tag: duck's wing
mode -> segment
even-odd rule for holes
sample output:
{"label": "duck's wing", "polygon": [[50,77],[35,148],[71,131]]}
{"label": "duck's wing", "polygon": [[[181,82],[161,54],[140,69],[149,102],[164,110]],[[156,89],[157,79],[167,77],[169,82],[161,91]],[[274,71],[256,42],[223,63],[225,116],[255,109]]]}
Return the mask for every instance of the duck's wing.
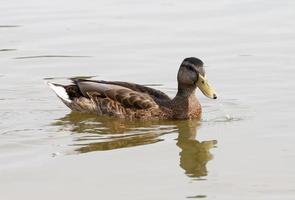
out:
{"label": "duck's wing", "polygon": [[127,108],[140,109],[146,109],[154,107],[158,107],[158,105],[151,96],[147,93],[141,92],[137,90],[133,90],[130,88],[122,86],[124,85],[113,84],[109,82],[108,83],[95,81],[83,80],[75,80],[74,82],[78,87],[82,95],[85,97],[92,99],[98,98],[103,99],[109,99],[115,102],[116,102],[120,103],[123,107]]}
{"label": "duck's wing", "polygon": [[116,81],[111,81],[97,80],[93,80],[79,79],[81,80],[76,80],[74,81],[75,83],[83,81],[84,82],[89,82],[103,84],[118,86],[120,86],[131,90],[137,92],[143,93],[149,95],[153,100],[157,102],[170,101],[171,99],[170,97],[161,91],[159,90],[138,84],[128,82]]}

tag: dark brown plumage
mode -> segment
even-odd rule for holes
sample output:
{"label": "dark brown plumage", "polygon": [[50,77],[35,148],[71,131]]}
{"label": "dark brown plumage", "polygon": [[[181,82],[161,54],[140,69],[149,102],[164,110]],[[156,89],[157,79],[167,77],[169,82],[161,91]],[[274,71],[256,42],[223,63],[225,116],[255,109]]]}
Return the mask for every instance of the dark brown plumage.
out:
{"label": "dark brown plumage", "polygon": [[179,69],[177,78],[178,82],[178,91],[176,96],[172,99],[162,92],[158,90],[138,84],[116,81],[99,81],[83,79],[77,79],[73,81],[73,84],[66,86],[52,83],[48,83],[51,88],[55,91],[57,95],[68,107],[74,111],[92,113],[99,115],[105,115],[129,119],[187,119],[200,117],[201,113],[201,106],[195,95],[196,88],[199,87],[204,94],[211,98],[217,98],[214,90],[210,87],[205,78],[205,73],[202,61],[196,58],[186,58],[182,63]]}

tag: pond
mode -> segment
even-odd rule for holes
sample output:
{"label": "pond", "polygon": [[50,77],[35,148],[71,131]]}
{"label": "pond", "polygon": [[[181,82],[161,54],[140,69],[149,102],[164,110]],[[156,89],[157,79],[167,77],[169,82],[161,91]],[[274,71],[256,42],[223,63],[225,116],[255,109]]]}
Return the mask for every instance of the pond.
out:
{"label": "pond", "polygon": [[[225,199],[294,199],[295,195],[295,137],[294,132],[295,72],[295,3],[291,1],[260,0],[256,1],[241,0],[201,1],[182,1],[166,0],[154,1],[131,0],[123,1],[58,0],[44,1],[31,0],[23,1],[11,0],[1,2],[0,14],[0,199],[84,199],[88,198],[107,199]],[[71,112],[44,83],[48,80],[59,83],[68,83],[71,77],[86,77],[102,80],[118,80],[139,83],[158,89],[173,97],[177,90],[176,73],[183,59],[192,56],[203,59],[208,77],[218,94],[218,100],[209,100],[198,91],[197,95],[202,105],[203,111],[201,120],[172,120],[130,121]]]}

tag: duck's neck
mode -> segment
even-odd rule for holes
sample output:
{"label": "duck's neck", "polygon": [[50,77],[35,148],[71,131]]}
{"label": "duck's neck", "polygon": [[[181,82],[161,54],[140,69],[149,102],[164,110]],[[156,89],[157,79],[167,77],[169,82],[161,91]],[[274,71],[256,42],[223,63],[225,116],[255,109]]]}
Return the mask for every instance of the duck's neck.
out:
{"label": "duck's neck", "polygon": [[175,97],[172,101],[172,106],[173,114],[174,118],[181,119],[185,119],[194,118],[201,113],[201,108],[198,100],[195,94],[196,87],[185,87],[178,85],[178,91]]}
{"label": "duck's neck", "polygon": [[176,97],[178,96],[184,98],[188,98],[192,96],[195,96],[195,92],[196,88],[195,86],[189,86],[178,84],[178,93],[177,91]]}

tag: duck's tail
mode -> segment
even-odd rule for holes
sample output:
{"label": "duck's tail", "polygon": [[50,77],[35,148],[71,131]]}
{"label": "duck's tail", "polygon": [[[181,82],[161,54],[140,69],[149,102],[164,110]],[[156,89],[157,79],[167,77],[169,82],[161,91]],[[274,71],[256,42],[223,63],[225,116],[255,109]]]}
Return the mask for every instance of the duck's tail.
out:
{"label": "duck's tail", "polygon": [[69,96],[64,86],[59,84],[52,83],[48,81],[47,84],[56,94],[59,98],[65,102],[69,103],[73,102],[72,101]]}

